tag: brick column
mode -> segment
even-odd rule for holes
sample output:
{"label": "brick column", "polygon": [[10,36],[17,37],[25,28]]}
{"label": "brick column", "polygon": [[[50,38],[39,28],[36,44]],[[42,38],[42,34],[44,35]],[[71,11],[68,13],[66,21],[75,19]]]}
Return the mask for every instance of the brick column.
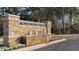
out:
{"label": "brick column", "polygon": [[46,23],[47,25],[47,29],[46,32],[47,30],[48,39],[51,39],[51,21],[47,21]]}
{"label": "brick column", "polygon": [[4,40],[4,44],[7,46],[11,46],[16,44],[16,40],[18,36],[19,38],[19,16],[8,14],[4,16],[3,23],[3,28],[4,30],[3,31],[4,35],[3,33]]}

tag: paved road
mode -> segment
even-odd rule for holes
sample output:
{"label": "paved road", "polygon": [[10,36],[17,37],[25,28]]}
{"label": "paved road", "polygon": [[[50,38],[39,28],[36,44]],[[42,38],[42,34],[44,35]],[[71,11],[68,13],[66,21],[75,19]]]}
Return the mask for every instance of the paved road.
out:
{"label": "paved road", "polygon": [[34,50],[35,51],[79,51],[79,39],[77,38],[73,40],[67,40],[67,41],[55,44],[52,44],[48,46],[38,49]]}

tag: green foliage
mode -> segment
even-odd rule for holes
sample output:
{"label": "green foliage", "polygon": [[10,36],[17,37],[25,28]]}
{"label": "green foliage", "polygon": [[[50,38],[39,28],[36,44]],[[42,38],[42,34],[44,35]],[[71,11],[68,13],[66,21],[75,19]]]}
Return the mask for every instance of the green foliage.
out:
{"label": "green foliage", "polygon": [[[73,28],[72,21],[73,17],[76,17],[74,16],[79,15],[79,8],[73,7],[6,7],[1,9],[6,9],[5,12],[8,13],[12,14],[19,15],[22,17],[20,18],[24,20],[35,21],[41,22],[44,21],[52,21],[52,32],[56,32],[54,33],[59,34],[57,33],[61,34],[62,33],[66,33],[67,32],[66,29],[67,29],[65,25],[65,21],[64,17],[67,13],[69,16],[69,20],[70,24],[69,22],[70,27],[68,27],[69,29],[68,33],[69,32],[70,33],[71,33]],[[62,26],[63,26],[62,30],[60,29],[58,29],[58,20],[62,19],[60,20],[62,20]],[[58,31],[62,32],[60,33],[58,33],[60,32]],[[29,13],[30,13],[30,14],[29,15]]]}

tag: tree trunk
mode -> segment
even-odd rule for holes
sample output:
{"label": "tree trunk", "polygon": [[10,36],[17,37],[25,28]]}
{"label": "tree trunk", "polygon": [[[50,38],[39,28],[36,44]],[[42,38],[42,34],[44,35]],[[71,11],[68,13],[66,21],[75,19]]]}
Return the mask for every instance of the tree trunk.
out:
{"label": "tree trunk", "polygon": [[70,25],[70,34],[72,34],[72,11],[71,9],[69,17]]}
{"label": "tree trunk", "polygon": [[63,30],[63,34],[65,34],[65,27],[64,16],[64,7],[62,7],[62,18]]}

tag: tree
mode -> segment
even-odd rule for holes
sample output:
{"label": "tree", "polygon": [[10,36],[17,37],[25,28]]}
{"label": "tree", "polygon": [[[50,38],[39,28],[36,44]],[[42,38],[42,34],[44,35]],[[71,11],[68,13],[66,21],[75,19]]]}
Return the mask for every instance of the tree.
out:
{"label": "tree", "polygon": [[65,27],[66,29],[64,16],[67,14],[69,14],[69,18],[70,22],[69,20],[70,24],[69,22],[70,26],[70,29],[69,27],[71,33],[72,31],[71,32],[72,28],[72,19],[75,14],[76,16],[78,12],[79,12],[77,8],[75,7],[3,7],[1,8],[0,9],[4,10],[3,11],[2,13],[4,14],[7,13],[16,15],[20,15],[21,19],[23,20],[36,21],[40,22],[45,21],[52,21],[52,32],[55,32],[57,34],[61,34],[61,28],[60,30],[58,26],[58,22],[61,18],[62,22],[63,29],[62,27],[63,31],[63,34],[66,32]]}
{"label": "tree", "polygon": [[40,21],[38,22],[43,21],[49,21],[47,20],[52,21],[52,24],[55,25],[51,27],[55,30],[54,31],[58,33],[58,24],[57,26],[58,22],[58,19],[60,19],[62,15],[62,10],[60,6],[59,8],[55,7],[51,8],[53,7],[45,7],[41,8],[43,7],[35,8],[34,7],[30,9],[32,9],[32,12],[31,19],[35,21]]}
{"label": "tree", "polygon": [[73,17],[79,13],[78,9],[75,7],[67,7],[66,9],[65,7],[65,12],[69,14],[69,18],[70,26],[70,33],[72,33],[72,28],[73,22],[72,21]]}

